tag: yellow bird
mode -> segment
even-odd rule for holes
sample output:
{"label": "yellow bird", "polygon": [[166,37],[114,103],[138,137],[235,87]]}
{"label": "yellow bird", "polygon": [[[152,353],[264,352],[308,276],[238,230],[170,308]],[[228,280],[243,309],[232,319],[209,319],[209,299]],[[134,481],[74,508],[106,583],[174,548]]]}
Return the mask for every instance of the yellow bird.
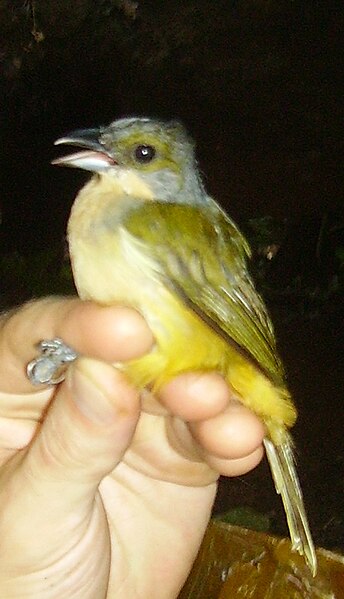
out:
{"label": "yellow bird", "polygon": [[145,356],[122,366],[137,387],[152,385],[155,390],[178,374],[190,371],[218,371],[234,389],[243,403],[264,421],[267,433],[264,443],[277,491],[282,497],[294,549],[303,554],[312,573],[316,574],[317,562],[294,461],[292,440],[288,430],[295,423],[296,411],[285,383],[283,368],[277,353],[273,328],[265,307],[252,282],[245,263],[251,252],[248,243],[230,218],[206,192],[198,171],[193,144],[181,124],[175,121],[168,122],[147,118],[125,118],[113,122],[108,127],[75,131],[55,142],[82,147],[82,151],[55,160],[54,164],[76,167],[91,171],[94,175],[78,194],[73,206],[68,225],[68,239],[75,282],[80,298],[107,305],[116,303],[133,307],[143,315],[154,335],[156,342],[154,349]]}

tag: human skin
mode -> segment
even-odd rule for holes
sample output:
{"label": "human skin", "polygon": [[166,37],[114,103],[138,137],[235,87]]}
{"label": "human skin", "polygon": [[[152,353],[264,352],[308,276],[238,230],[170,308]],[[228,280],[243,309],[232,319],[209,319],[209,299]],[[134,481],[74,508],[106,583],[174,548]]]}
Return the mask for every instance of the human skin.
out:
{"label": "human skin", "polygon": [[[124,307],[103,307],[69,298],[46,298],[26,305],[0,317],[0,587],[3,599],[50,599],[54,598],[93,599],[171,599],[176,597],[192,565],[210,516],[219,475],[234,476],[243,474],[256,466],[263,455],[264,428],[259,419],[242,405],[217,373],[190,373],[178,377],[164,387],[156,399],[148,391],[140,395],[111,363],[128,360],[150,351],[155,341],[139,313]],[[68,369],[66,380],[56,387],[34,388],[26,377],[26,365],[37,353],[36,342],[59,337],[83,355]]]}

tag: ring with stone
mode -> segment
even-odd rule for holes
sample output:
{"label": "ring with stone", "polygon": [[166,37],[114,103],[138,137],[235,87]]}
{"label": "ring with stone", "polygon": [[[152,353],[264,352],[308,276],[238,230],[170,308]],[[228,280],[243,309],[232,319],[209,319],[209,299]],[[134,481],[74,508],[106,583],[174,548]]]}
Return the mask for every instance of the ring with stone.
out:
{"label": "ring with stone", "polygon": [[76,351],[58,338],[50,340],[43,340],[37,344],[40,354],[38,357],[29,362],[26,369],[27,375],[31,383],[36,386],[43,385],[56,385],[64,380],[68,364],[74,361],[78,356]]}

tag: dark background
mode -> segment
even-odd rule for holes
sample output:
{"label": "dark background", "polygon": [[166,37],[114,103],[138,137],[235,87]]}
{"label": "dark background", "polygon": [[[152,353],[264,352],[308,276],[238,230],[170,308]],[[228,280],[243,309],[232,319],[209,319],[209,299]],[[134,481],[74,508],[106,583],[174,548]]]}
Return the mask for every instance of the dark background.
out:
{"label": "dark background", "polygon": [[[58,154],[52,143],[58,137],[74,128],[104,124],[120,116],[134,114],[182,118],[197,141],[199,161],[209,191],[218,199],[249,236],[255,249],[254,274],[273,314],[290,385],[301,414],[295,429],[302,482],[316,543],[344,549],[344,465],[343,356],[344,222],[342,190],[342,98],[340,93],[343,2],[256,0],[244,1],[80,0],[56,2],[0,0],[0,28],[1,146],[0,305],[9,306],[37,294],[53,292],[67,284],[64,232],[72,200],[87,174],[50,167],[50,160]],[[246,504],[270,517],[272,530],[286,535],[284,516],[265,463],[248,476],[221,483],[216,508],[218,512]],[[273,259],[267,259],[271,246]]]}

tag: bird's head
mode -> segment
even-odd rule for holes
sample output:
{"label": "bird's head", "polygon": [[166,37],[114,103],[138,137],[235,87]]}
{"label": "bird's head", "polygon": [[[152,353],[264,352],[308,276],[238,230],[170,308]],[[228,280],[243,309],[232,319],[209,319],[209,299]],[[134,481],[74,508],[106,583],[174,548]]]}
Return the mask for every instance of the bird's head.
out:
{"label": "bird's head", "polygon": [[96,173],[105,173],[111,177],[118,178],[125,172],[133,172],[145,182],[152,191],[153,196],[159,200],[172,201],[184,201],[184,196],[188,197],[187,202],[200,202],[202,197],[205,193],[198,172],[193,143],[180,122],[176,121],[164,121],[155,119],[134,117],[119,119],[104,127],[76,130],[57,140],[56,145],[64,144],[77,146],[85,150],[55,159],[52,164],[79,168]]}

